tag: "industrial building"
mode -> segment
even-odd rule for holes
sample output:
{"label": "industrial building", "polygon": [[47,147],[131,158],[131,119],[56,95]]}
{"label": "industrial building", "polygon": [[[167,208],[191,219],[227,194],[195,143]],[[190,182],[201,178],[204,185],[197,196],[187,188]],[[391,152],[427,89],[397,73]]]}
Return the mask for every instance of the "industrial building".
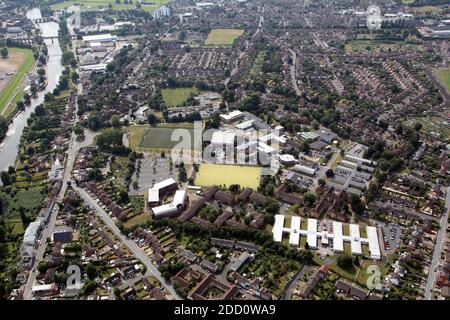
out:
{"label": "industrial building", "polygon": [[100,43],[105,46],[109,45],[113,45],[115,40],[116,40],[116,36],[114,36],[110,34],[99,34],[97,35],[93,35],[83,36],[82,38],[83,44],[87,46],[91,46],[92,43]]}
{"label": "industrial building", "polygon": [[316,172],[315,169],[302,165],[296,164],[293,169],[297,172],[303,174],[310,176],[314,176]]}

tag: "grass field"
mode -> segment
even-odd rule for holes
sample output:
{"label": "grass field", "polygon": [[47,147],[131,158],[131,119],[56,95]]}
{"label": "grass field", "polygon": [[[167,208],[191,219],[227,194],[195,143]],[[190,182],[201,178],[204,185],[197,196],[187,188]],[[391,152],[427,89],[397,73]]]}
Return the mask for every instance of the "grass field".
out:
{"label": "grass field", "polygon": [[397,41],[388,42],[365,40],[353,40],[346,43],[345,48],[346,52],[365,52],[369,47],[369,51],[374,52],[402,52],[421,51],[422,47],[418,45],[414,44]]}
{"label": "grass field", "polygon": [[[110,3],[113,10],[127,10],[134,9],[137,3],[143,2],[139,0],[135,0],[131,3],[125,4],[123,0],[121,0],[121,4],[117,4],[115,0],[78,0],[74,1],[70,0],[53,4],[51,7],[53,10],[57,10],[66,9],[74,4],[78,4],[82,5],[81,10],[84,11],[93,11],[104,8],[107,8]],[[153,11],[161,5],[171,2],[173,0],[154,0],[150,1],[155,5],[142,5],[141,10],[146,11]]]}
{"label": "grass field", "polygon": [[417,11],[421,13],[441,13],[443,12],[443,8],[438,6],[426,5],[425,6],[415,7],[415,11]]}
{"label": "grass field", "polygon": [[151,217],[149,213],[141,213],[141,214],[134,216],[126,221],[124,224],[124,227],[129,228],[130,228],[141,225],[142,224],[151,220]]}
{"label": "grass field", "polygon": [[261,173],[261,168],[255,167],[232,165],[201,164],[195,180],[195,184],[201,186],[210,186],[215,185],[228,187],[233,184],[238,184],[243,188],[247,186],[256,190],[259,186]]}
{"label": "grass field", "polygon": [[27,189],[19,189],[16,194],[12,195],[11,193],[4,193],[0,194],[2,198],[6,203],[6,207],[3,208],[5,216],[11,217],[15,216],[19,216],[19,208],[22,207],[34,214],[38,213],[35,212],[41,205],[46,195],[43,191],[43,186],[36,186]]}
{"label": "grass field", "polygon": [[23,91],[21,90],[17,90],[25,76],[32,66],[35,60],[33,55],[32,50],[28,49],[16,48],[8,48],[9,53],[9,57],[4,60],[12,59],[14,64],[17,66],[17,70],[9,82],[2,91],[0,95],[0,114],[3,114],[4,109],[8,106],[9,101],[17,94]]}
{"label": "grass field", "polygon": [[185,88],[166,88],[161,90],[164,101],[168,108],[182,105],[191,95],[192,94],[194,94],[198,93],[198,89],[194,87],[189,87]]}
{"label": "grass field", "polygon": [[212,29],[208,35],[208,36],[204,43],[207,46],[231,46],[237,38],[244,34],[244,30],[240,29]]}
{"label": "grass field", "polygon": [[450,93],[450,68],[444,68],[446,69],[442,69],[437,72],[438,76],[440,80],[445,86]]}
{"label": "grass field", "polygon": [[13,218],[5,220],[5,224],[7,228],[11,228],[12,230],[12,234],[15,235],[20,235],[24,233],[24,227],[21,218]]}
{"label": "grass field", "polygon": [[125,129],[129,143],[129,147],[142,152],[161,151],[165,151],[169,150],[179,143],[179,140],[171,141],[171,137],[176,129],[187,129],[191,138],[191,144],[194,150],[201,150],[200,140],[198,143],[194,143],[194,128],[192,123],[180,123],[178,124],[159,124],[155,127],[151,127],[147,125],[126,127]]}

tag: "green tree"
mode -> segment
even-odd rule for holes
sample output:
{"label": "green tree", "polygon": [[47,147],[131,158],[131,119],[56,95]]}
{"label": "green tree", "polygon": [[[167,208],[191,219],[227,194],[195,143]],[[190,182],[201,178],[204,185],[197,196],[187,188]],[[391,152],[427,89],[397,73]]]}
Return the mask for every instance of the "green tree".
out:
{"label": "green tree", "polygon": [[3,171],[2,171],[0,175],[1,180],[4,186],[7,186],[11,184],[11,176],[7,173],[9,172]]}
{"label": "green tree", "polygon": [[279,205],[278,201],[274,200],[273,200],[269,202],[269,203],[266,207],[265,211],[270,214],[273,215],[278,214],[279,210]]}
{"label": "green tree", "polygon": [[128,193],[125,189],[121,189],[117,192],[116,199],[119,204],[125,204],[129,202],[129,197]]}
{"label": "green tree", "polygon": [[310,192],[306,192],[303,196],[305,203],[306,206],[311,208],[316,201],[317,197],[315,193]]}
{"label": "green tree", "polygon": [[18,101],[16,105],[17,109],[22,110],[23,110],[25,106],[23,101],[21,100],[19,101]]}
{"label": "green tree", "polygon": [[[122,300],[122,290],[121,292],[120,288],[116,287],[114,289],[114,296],[115,296],[117,300]],[[115,0],[118,1],[120,2],[120,0]]]}
{"label": "green tree", "polygon": [[337,258],[337,262],[338,266],[342,268],[343,269],[348,269],[353,265],[353,261],[352,257],[347,254],[343,254]]}
{"label": "green tree", "polygon": [[350,198],[350,201],[351,207],[354,213],[361,215],[364,211],[365,210],[365,206],[359,196],[352,194]]}
{"label": "green tree", "polygon": [[151,112],[148,116],[148,121],[151,126],[154,126],[158,121],[157,117],[152,113]]}
{"label": "green tree", "polygon": [[7,58],[9,53],[8,54],[8,50],[4,45],[0,51],[0,53],[2,57],[2,58],[6,59]]}
{"label": "green tree", "polygon": [[94,279],[97,277],[97,270],[95,266],[92,263],[88,263],[85,270],[88,277],[93,280]]}
{"label": "green tree", "polygon": [[113,127],[117,127],[120,126],[120,116],[118,115],[113,115],[111,118],[111,124]]}
{"label": "green tree", "polygon": [[37,267],[37,270],[42,274],[46,272],[48,268],[48,266],[46,262],[45,261],[41,261],[41,263],[40,261]]}
{"label": "green tree", "polygon": [[328,177],[329,179],[333,177],[334,176],[334,172],[333,169],[329,168],[331,169],[327,169],[326,172],[327,179]]}
{"label": "green tree", "polygon": [[97,283],[95,281],[89,280],[88,280],[85,284],[83,288],[83,293],[84,295],[88,295],[93,292],[96,288],[97,287]]}
{"label": "green tree", "polygon": [[96,131],[96,130],[100,129],[101,125],[101,121],[99,116],[98,113],[93,113],[89,116],[88,121],[88,127],[92,130]]}

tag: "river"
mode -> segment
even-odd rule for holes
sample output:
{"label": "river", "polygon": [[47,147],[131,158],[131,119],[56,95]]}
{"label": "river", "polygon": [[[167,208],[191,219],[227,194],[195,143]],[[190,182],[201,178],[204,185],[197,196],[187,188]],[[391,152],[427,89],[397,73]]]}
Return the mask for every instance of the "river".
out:
{"label": "river", "polygon": [[[25,110],[18,113],[11,123],[4,139],[0,145],[0,171],[6,169],[10,166],[14,166],[15,161],[18,154],[18,148],[23,130],[27,125],[27,120],[38,105],[44,102],[44,97],[47,92],[52,92],[57,85],[63,70],[63,66],[61,64],[61,57],[62,53],[57,39],[46,39],[43,41],[47,44],[49,58],[47,64],[47,75],[48,86],[42,91],[38,92],[37,97],[32,99],[30,104]],[[42,37],[57,37],[59,27],[56,22],[47,22],[38,24],[42,32]],[[26,16],[30,19],[36,19],[41,17],[40,9],[36,8],[28,11]]]}

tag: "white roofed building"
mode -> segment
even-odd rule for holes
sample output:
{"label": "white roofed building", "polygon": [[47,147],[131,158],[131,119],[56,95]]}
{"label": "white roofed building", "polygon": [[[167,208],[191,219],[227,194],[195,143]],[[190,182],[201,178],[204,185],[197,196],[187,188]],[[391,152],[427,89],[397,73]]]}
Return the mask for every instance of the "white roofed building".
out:
{"label": "white roofed building", "polygon": [[187,198],[187,194],[185,190],[177,190],[175,193],[173,200],[171,203],[155,207],[151,209],[154,218],[160,218],[169,216],[175,214],[179,213],[184,209],[186,200]]}
{"label": "white roofed building", "polygon": [[83,35],[82,40],[85,45],[89,45],[92,43],[112,43],[116,40],[116,36],[114,36],[110,34],[99,34],[97,35],[92,35],[84,36]]}
{"label": "white roofed building", "polygon": [[381,260],[381,253],[378,240],[377,228],[372,226],[366,226],[367,238],[360,237],[360,226],[356,224],[349,224],[349,231],[350,235],[345,235],[343,231],[343,223],[335,221],[332,222],[333,229],[331,233],[324,231],[318,231],[318,220],[310,218],[307,219],[307,231],[300,228],[302,218],[297,216],[291,217],[291,226],[284,226],[285,216],[279,214],[275,216],[275,222],[272,229],[274,242],[282,242],[284,233],[289,234],[289,244],[295,246],[299,245],[299,240],[301,236],[306,236],[306,241],[309,247],[314,249],[318,248],[319,238],[321,238],[320,244],[327,247],[332,242],[332,250],[339,253],[344,252],[344,243],[349,243],[352,255],[363,255],[362,245],[368,245],[371,260]]}
{"label": "white roofed building", "polygon": [[307,175],[312,176],[314,176],[316,171],[315,170],[315,169],[305,166],[301,165],[295,165],[294,167],[294,171]]}
{"label": "white roofed building", "polygon": [[223,121],[227,123],[231,123],[232,122],[243,118],[244,116],[244,114],[240,111],[236,110],[226,114],[224,114],[220,115],[220,117]]}

